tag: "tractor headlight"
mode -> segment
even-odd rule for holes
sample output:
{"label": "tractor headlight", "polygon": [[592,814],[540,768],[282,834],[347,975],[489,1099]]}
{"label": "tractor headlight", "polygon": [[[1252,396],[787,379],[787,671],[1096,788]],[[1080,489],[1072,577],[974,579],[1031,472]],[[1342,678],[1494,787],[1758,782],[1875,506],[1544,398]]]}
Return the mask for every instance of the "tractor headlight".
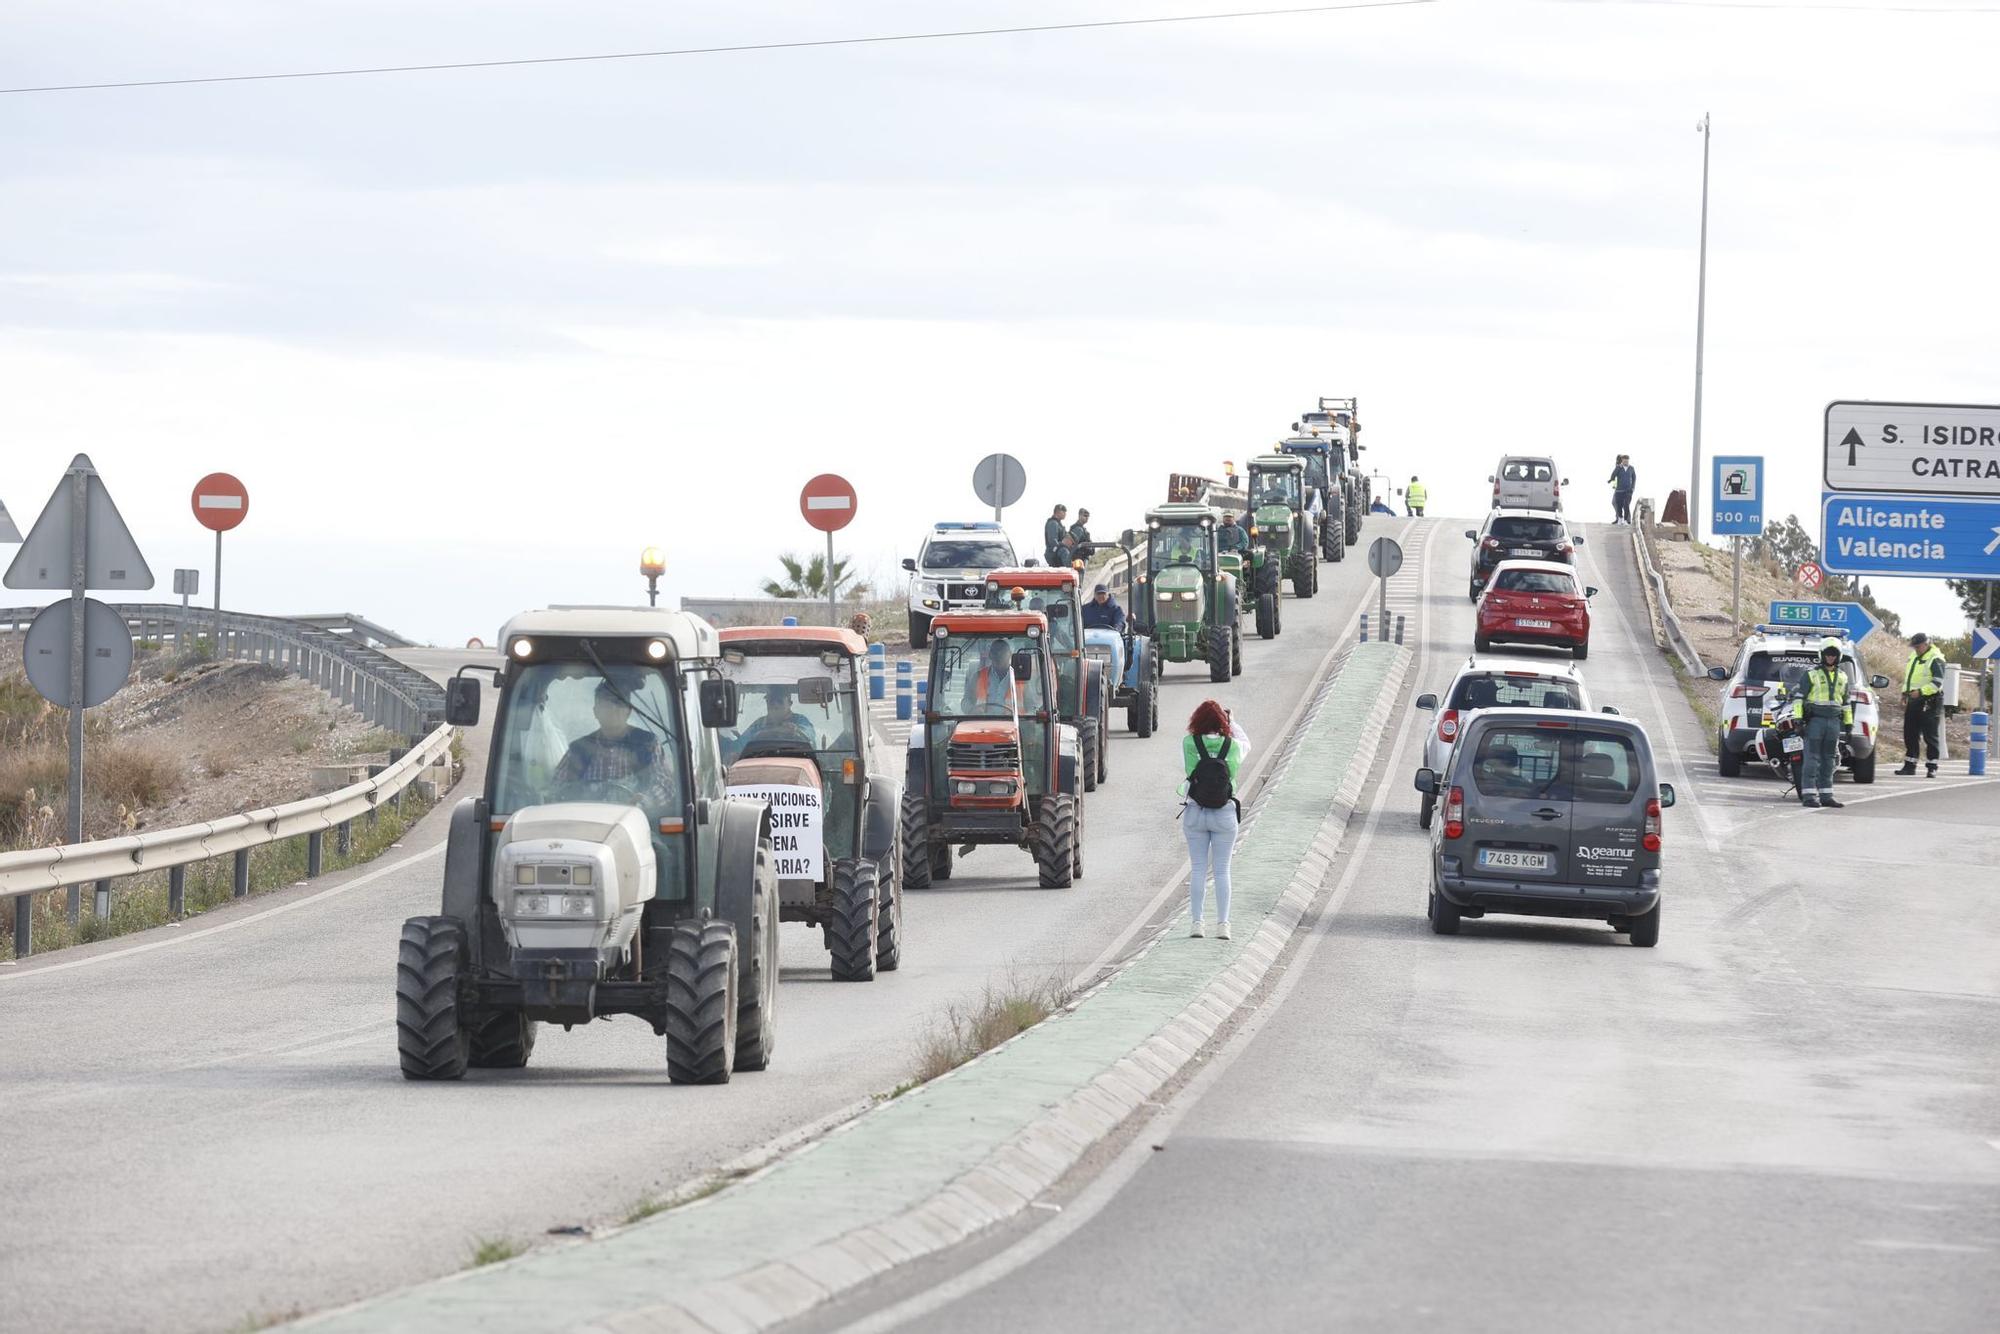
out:
{"label": "tractor headlight", "polygon": [[545,917],[551,914],[551,896],[539,893],[517,894],[514,903],[514,916],[519,917]]}
{"label": "tractor headlight", "polygon": [[970,781],[960,781],[956,783],[956,790],[961,795],[972,795],[976,793],[978,785],[974,782]]}
{"label": "tractor headlight", "polygon": [[1158,595],[1157,600],[1161,602],[1172,602],[1176,595],[1171,591],[1161,591]]}
{"label": "tractor headlight", "polygon": [[1180,597],[1182,601],[1191,602],[1197,601],[1199,597],[1198,592],[1194,590],[1188,590],[1180,593]]}

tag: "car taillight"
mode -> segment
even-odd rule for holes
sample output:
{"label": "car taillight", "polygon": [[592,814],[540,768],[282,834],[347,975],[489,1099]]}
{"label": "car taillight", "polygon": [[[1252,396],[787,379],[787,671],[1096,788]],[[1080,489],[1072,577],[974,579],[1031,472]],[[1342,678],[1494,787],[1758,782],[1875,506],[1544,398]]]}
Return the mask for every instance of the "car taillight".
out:
{"label": "car taillight", "polygon": [[1497,538],[1489,537],[1482,540],[1481,544],[1482,548],[1489,549],[1499,549],[1500,543]]}
{"label": "car taillight", "polygon": [[1563,542],[1558,545],[1555,552],[1559,555],[1567,556],[1573,554],[1573,546],[1567,542]]}
{"label": "car taillight", "polygon": [[1738,685],[1731,690],[1731,698],[1761,699],[1766,693],[1765,688],[1743,685]]}
{"label": "car taillight", "polygon": [[1444,809],[1444,836],[1448,839],[1459,839],[1463,834],[1463,789],[1454,785],[1448,792]]}
{"label": "car taillight", "polygon": [[1865,690],[1856,689],[1851,695],[1851,703],[1864,705],[1873,703],[1872,695]]}
{"label": "car taillight", "polygon": [[1662,845],[1662,823],[1660,802],[1655,798],[1647,801],[1642,846],[1647,852],[1658,852]]}
{"label": "car taillight", "polygon": [[1449,743],[1454,740],[1458,731],[1458,711],[1453,709],[1444,711],[1440,719],[1438,729],[1438,740]]}

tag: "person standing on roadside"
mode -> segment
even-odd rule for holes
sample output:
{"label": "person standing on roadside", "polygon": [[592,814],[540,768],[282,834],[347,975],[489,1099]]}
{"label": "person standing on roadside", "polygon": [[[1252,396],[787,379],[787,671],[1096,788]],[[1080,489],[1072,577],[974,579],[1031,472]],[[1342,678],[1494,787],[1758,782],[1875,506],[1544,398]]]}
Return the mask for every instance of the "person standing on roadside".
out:
{"label": "person standing on roadside", "polygon": [[1912,653],[1906,665],[1902,687],[1905,711],[1904,716],[1903,742],[1906,753],[1904,763],[1896,772],[1899,777],[1915,775],[1920,746],[1926,749],[1926,777],[1935,777],[1938,769],[1940,748],[1939,733],[1946,663],[1944,657],[1922,631],[1911,636]]}
{"label": "person standing on roadside", "polygon": [[1808,671],[1804,684],[1795,698],[1794,719],[1804,724],[1806,749],[1799,790],[1801,804],[1808,808],[1838,808],[1844,805],[1833,797],[1833,780],[1839,764],[1839,745],[1842,732],[1853,725],[1850,683],[1841,665],[1841,642],[1828,637],[1819,648],[1819,662]]}
{"label": "person standing on roadside", "polygon": [[1613,487],[1614,523],[1631,524],[1630,504],[1636,484],[1636,470],[1631,466],[1628,454],[1619,454],[1608,480]]}
{"label": "person standing on roadside", "polygon": [[1190,938],[1202,938],[1206,880],[1213,878],[1216,936],[1227,941],[1231,936],[1229,917],[1231,893],[1230,867],[1240,819],[1240,806],[1234,790],[1242,761],[1250,749],[1249,740],[1225,707],[1211,698],[1198,706],[1191,715],[1183,742],[1184,796],[1181,820],[1190,855]]}
{"label": "person standing on roadside", "polygon": [[1068,538],[1066,519],[1067,507],[1058,503],[1053,509],[1051,517],[1045,522],[1045,563],[1053,569],[1067,566],[1067,557],[1063,554],[1062,549]]}
{"label": "person standing on roadside", "polygon": [[1068,530],[1074,554],[1079,556],[1086,555],[1088,545],[1092,540],[1087,526],[1090,518],[1090,511],[1086,508],[1079,508],[1077,520]]}
{"label": "person standing on roadside", "polygon": [[1419,480],[1417,476],[1413,475],[1405,494],[1407,516],[1423,517],[1427,501],[1427,489]]}

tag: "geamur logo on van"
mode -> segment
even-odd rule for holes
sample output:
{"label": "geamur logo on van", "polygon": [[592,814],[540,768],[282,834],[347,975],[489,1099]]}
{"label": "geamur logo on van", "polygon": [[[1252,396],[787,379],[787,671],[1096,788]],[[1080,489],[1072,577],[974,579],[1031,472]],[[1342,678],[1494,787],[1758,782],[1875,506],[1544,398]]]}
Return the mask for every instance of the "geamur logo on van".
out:
{"label": "geamur logo on van", "polygon": [[1608,848],[1580,846],[1575,851],[1575,856],[1582,860],[1631,860],[1635,857],[1637,849],[1628,847],[1624,848]]}

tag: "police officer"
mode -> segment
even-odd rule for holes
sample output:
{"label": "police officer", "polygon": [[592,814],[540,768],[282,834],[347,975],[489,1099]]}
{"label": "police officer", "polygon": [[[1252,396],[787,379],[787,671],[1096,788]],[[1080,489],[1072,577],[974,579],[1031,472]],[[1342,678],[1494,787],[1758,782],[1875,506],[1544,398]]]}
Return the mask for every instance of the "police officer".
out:
{"label": "police officer", "polygon": [[1853,724],[1850,684],[1841,665],[1841,643],[1829,637],[1820,646],[1818,664],[1809,670],[1794,700],[1794,719],[1804,724],[1806,751],[1800,783],[1801,806],[1838,808],[1844,805],[1833,796],[1833,781],[1839,762],[1839,743],[1842,732]]}
{"label": "police officer", "polygon": [[1086,508],[1079,508],[1077,521],[1069,527],[1068,532],[1075,554],[1084,555],[1092,539],[1088,529],[1090,511]]}
{"label": "police officer", "polygon": [[1900,776],[1915,775],[1920,744],[1927,749],[1926,777],[1936,777],[1940,749],[1939,738],[1942,698],[1941,693],[1946,667],[1945,658],[1923,632],[1911,636],[1912,653],[1906,665],[1902,687],[1905,707],[1903,742],[1907,758],[1896,772]]}
{"label": "police officer", "polygon": [[1427,500],[1427,489],[1413,474],[1406,492],[1406,510],[1408,515],[1419,517],[1423,516]]}
{"label": "police officer", "polygon": [[1068,544],[1068,531],[1066,522],[1067,506],[1058,503],[1053,509],[1052,515],[1045,523],[1045,560],[1050,567],[1059,568],[1067,566],[1069,559],[1063,548]]}

